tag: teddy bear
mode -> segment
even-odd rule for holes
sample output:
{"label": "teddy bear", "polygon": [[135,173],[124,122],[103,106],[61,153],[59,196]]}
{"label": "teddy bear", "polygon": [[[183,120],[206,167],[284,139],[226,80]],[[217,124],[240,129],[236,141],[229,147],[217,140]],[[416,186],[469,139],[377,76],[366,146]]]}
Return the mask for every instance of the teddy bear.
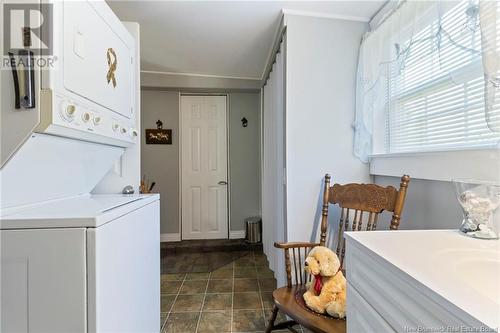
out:
{"label": "teddy bear", "polygon": [[346,280],[340,268],[340,262],[336,254],[328,248],[323,246],[315,246],[309,253],[305,261],[305,270],[314,277],[312,283],[308,286],[308,290],[303,295],[304,300],[307,307],[316,312],[322,314],[326,313],[335,318],[344,318],[346,313]]}

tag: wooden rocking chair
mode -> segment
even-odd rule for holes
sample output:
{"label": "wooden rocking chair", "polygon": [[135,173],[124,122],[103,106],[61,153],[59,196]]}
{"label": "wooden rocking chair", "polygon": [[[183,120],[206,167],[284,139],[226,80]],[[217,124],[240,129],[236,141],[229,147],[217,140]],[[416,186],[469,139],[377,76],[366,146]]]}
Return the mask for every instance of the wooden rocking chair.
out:
{"label": "wooden rocking chair", "polygon": [[[292,326],[299,324],[314,332],[323,333],[344,333],[346,329],[346,320],[335,319],[324,315],[317,314],[306,308],[303,302],[302,295],[306,288],[306,283],[311,281],[312,277],[303,270],[303,262],[312,248],[319,245],[324,246],[326,242],[329,204],[338,204],[341,209],[336,252],[341,262],[342,270],[345,251],[345,241],[343,237],[343,231],[370,231],[376,229],[379,215],[384,211],[392,212],[392,218],[390,224],[390,230],[398,230],[410,177],[406,175],[402,176],[399,190],[391,186],[385,187],[374,184],[352,184],[342,185],[336,184],[330,187],[330,175],[325,175],[320,239],[319,243],[300,242],[290,243],[274,243],[275,248],[284,249],[287,280],[287,286],[277,289],[273,293],[274,307],[266,329],[266,333],[276,330],[288,328],[291,332],[297,332]],[[293,319],[275,325],[278,310],[292,318]],[[364,219],[367,215],[366,224]]]}

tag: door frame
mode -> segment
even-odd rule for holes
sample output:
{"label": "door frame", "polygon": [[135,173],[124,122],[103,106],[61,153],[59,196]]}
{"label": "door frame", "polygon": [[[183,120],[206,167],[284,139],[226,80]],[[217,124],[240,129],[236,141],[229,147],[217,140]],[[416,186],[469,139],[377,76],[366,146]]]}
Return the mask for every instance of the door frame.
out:
{"label": "door frame", "polygon": [[178,124],[179,132],[178,136],[179,144],[178,158],[179,164],[179,214],[178,218],[179,230],[179,239],[183,241],[182,230],[183,226],[182,219],[182,174],[183,176],[182,167],[182,125],[181,104],[183,96],[223,96],[226,100],[226,144],[227,166],[227,179],[228,183],[227,188],[227,227],[227,234],[225,239],[230,239],[231,213],[231,203],[230,199],[231,187],[231,181],[230,158],[229,154],[230,144],[229,120],[230,114],[230,110],[229,106],[230,100],[228,93],[206,93],[184,92],[180,92],[178,98],[179,98],[178,107]]}

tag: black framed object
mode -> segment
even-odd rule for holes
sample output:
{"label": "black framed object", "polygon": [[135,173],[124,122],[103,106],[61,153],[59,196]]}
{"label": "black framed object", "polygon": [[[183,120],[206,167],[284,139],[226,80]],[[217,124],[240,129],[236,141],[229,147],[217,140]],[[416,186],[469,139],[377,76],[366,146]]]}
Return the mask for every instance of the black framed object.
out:
{"label": "black framed object", "polygon": [[146,140],[146,144],[164,144],[171,145],[172,143],[172,130],[170,129],[147,129],[145,130]]}

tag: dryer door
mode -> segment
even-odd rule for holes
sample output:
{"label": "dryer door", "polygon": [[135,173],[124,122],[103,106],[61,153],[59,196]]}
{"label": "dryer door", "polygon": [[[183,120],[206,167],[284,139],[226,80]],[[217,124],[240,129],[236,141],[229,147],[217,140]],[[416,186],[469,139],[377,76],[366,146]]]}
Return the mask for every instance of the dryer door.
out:
{"label": "dryer door", "polygon": [[64,55],[63,59],[64,73],[64,88],[128,118],[133,118],[133,98],[135,94],[134,66],[135,43],[132,37],[105,2],[71,1],[64,1],[64,21],[63,25],[64,35]]}

